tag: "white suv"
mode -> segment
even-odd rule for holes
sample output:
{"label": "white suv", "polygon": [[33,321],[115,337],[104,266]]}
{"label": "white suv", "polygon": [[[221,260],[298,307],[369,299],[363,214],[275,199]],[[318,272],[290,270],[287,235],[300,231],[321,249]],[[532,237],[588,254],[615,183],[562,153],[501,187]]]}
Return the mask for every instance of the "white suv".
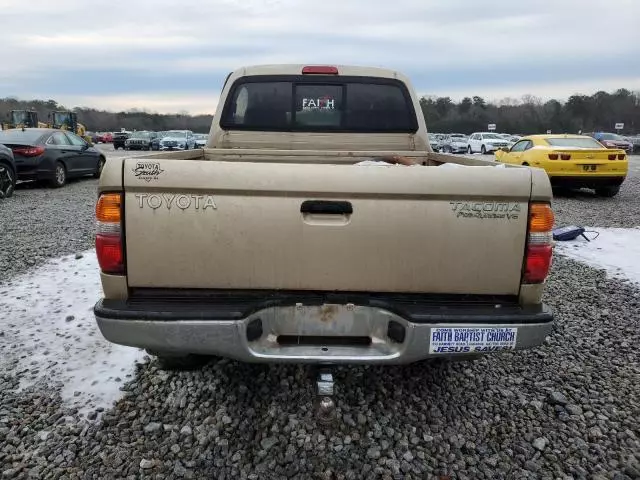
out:
{"label": "white suv", "polygon": [[486,132],[475,132],[469,138],[467,148],[467,153],[472,153],[479,152],[483,154],[494,152],[503,147],[508,147],[508,141],[496,133]]}

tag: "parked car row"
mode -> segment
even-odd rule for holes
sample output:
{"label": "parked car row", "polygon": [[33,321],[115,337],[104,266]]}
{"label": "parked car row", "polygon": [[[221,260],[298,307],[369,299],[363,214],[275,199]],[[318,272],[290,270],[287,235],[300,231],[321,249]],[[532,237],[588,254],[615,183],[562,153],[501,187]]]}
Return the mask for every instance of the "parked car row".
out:
{"label": "parked car row", "polygon": [[[125,131],[116,132],[87,132],[87,137],[89,137],[94,144],[101,143],[113,143],[114,149],[137,150],[167,150],[172,149],[177,150],[184,149],[203,148],[206,144],[208,138],[208,134],[196,134],[189,130],[153,131]],[[161,143],[166,139],[166,145]],[[177,145],[173,145],[174,140]]]}
{"label": "parked car row", "polygon": [[45,181],[51,186],[57,188],[64,186],[69,178],[91,175],[98,179],[106,162],[106,156],[99,150],[80,136],[68,131],[49,128],[25,128],[0,130],[0,198],[10,197],[15,187],[17,180],[26,180]]}
{"label": "parked car row", "polygon": [[114,133],[113,140],[114,149],[122,148],[126,150],[154,150],[158,151],[175,150],[186,150],[198,148],[203,148],[206,144],[209,135],[201,134],[195,134],[189,130],[171,130],[158,132],[150,131],[120,132]]}
{"label": "parked car row", "polygon": [[[504,133],[488,132],[475,132],[468,136],[460,133],[451,133],[447,134],[437,133],[429,133],[429,140],[431,147],[435,152],[452,153],[474,153],[491,154],[503,148],[510,148],[520,140],[523,136]],[[607,148],[623,149],[626,153],[633,153],[640,150],[640,136],[626,137],[614,133],[606,132],[594,132],[585,134],[595,139]]]}
{"label": "parked car row", "polygon": [[452,153],[493,153],[498,149],[504,147],[509,147],[516,143],[521,137],[520,135],[490,132],[475,132],[470,135],[458,133],[443,134],[441,133],[433,133],[429,134],[429,139],[431,147],[435,152]]}

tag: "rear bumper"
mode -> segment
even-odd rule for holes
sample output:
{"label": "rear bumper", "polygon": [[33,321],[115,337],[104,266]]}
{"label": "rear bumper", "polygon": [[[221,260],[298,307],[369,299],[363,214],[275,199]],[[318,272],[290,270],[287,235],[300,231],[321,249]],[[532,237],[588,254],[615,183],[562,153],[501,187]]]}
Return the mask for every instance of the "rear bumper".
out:
{"label": "rear bumper", "polygon": [[624,181],[627,175],[620,175],[616,176],[612,175],[599,175],[578,174],[574,175],[548,175],[552,186],[582,188],[595,188],[603,186],[620,186]]}
{"label": "rear bumper", "polygon": [[50,164],[50,162],[37,158],[29,159],[16,162],[17,178],[19,180],[48,180],[54,178],[55,174],[54,166]]}
{"label": "rear bumper", "polygon": [[247,362],[278,363],[359,364],[403,364],[431,358],[527,349],[540,345],[553,329],[553,314],[544,304],[525,309],[513,305],[501,308],[487,305],[475,309],[437,306],[405,313],[373,305],[341,304],[306,304],[265,306],[247,313],[240,312],[237,304],[218,305],[214,308],[196,309],[155,302],[147,308],[142,304],[132,305],[125,301],[100,300],[94,308],[97,323],[104,337],[110,342],[171,354],[197,354],[221,356]]}

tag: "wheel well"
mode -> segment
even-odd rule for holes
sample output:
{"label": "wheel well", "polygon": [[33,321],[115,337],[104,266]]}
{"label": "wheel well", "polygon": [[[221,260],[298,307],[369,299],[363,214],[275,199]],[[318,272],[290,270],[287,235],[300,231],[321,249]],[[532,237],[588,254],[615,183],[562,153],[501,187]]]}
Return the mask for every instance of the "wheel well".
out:
{"label": "wheel well", "polygon": [[527,162],[523,162],[522,165],[525,166],[529,166],[529,163]]}
{"label": "wheel well", "polygon": [[16,170],[12,164],[12,163],[3,158],[0,158],[0,164],[2,164],[8,167],[13,173],[14,177],[16,176]]}

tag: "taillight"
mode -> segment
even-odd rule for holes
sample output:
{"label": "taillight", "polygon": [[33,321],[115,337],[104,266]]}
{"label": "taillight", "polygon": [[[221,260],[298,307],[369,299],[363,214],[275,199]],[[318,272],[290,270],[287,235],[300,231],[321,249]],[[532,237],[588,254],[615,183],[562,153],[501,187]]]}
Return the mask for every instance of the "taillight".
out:
{"label": "taillight", "polygon": [[529,231],[525,257],[524,274],[523,282],[527,284],[536,284],[543,283],[548,275],[552,264],[553,246],[553,236],[552,231],[555,219],[551,206],[547,203],[530,203],[528,227]]}
{"label": "taillight", "polygon": [[569,154],[561,154],[560,156],[561,160],[569,160],[571,159],[571,155]]}
{"label": "taillight", "polygon": [[548,158],[551,160],[557,160],[559,158],[558,154],[554,153],[550,153],[549,155],[548,153]]}
{"label": "taillight", "polygon": [[615,154],[609,154],[608,157],[609,160],[615,160],[617,157],[617,155]]}
{"label": "taillight", "polygon": [[35,147],[13,147],[12,150],[14,154],[20,155],[24,157],[35,157],[41,155],[45,152],[45,148],[41,146],[37,146]]}
{"label": "taillight", "polygon": [[124,254],[123,250],[121,225],[122,209],[122,193],[102,193],[99,198],[96,207],[96,222],[97,226],[96,239],[96,251],[99,265],[103,273],[110,274],[124,274],[125,270],[124,265]]}
{"label": "taillight", "polygon": [[626,157],[626,155],[624,154],[618,154],[617,158],[620,160],[624,160]]}
{"label": "taillight", "polygon": [[337,67],[333,66],[305,66],[302,70],[302,74],[329,74],[336,75],[339,73]]}

